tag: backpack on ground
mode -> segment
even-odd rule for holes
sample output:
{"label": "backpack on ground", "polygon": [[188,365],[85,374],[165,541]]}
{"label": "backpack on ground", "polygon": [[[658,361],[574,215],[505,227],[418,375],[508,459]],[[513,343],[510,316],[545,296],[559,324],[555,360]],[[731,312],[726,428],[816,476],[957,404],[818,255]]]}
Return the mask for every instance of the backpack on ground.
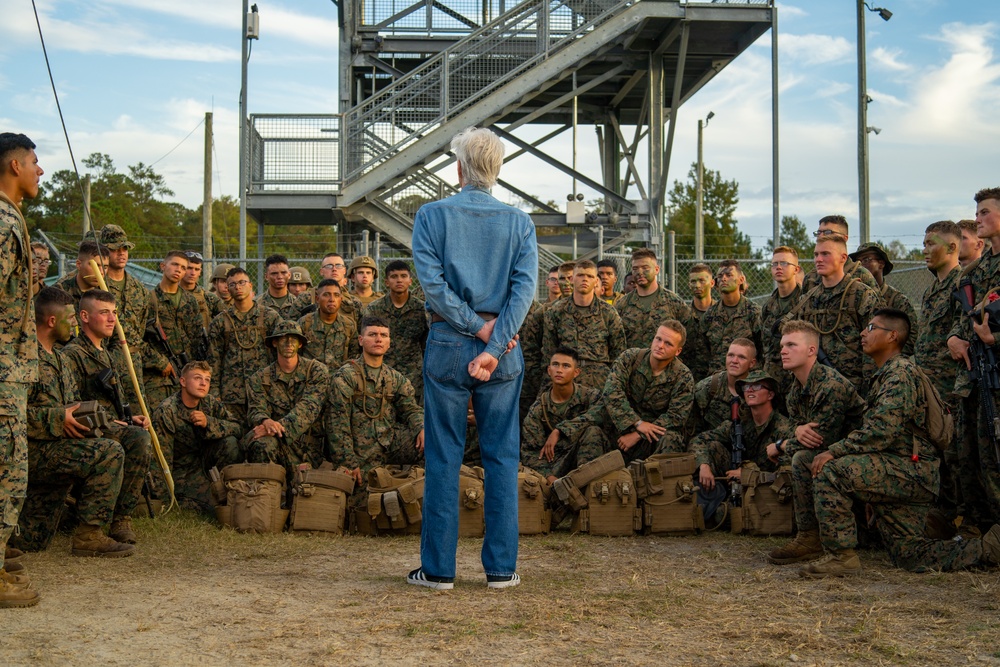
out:
{"label": "backpack on ground", "polygon": [[692,477],[697,467],[695,455],[691,453],[654,454],[645,460],[631,462],[630,468],[640,499],[642,515],[642,529],[644,534],[688,534],[701,532],[705,528],[703,513],[698,503],[698,487]]}
{"label": "backpack on ground", "polygon": [[792,500],[793,492],[791,466],[784,466],[775,472],[762,472],[753,462],[747,462],[741,467],[742,507],[730,507],[732,532],[759,536],[782,535],[791,535],[794,530],[794,512]]}
{"label": "backpack on ground", "polygon": [[589,482],[583,495],[587,500],[586,508],[579,510],[570,526],[573,532],[584,532],[592,535],[615,536],[632,535],[642,527],[641,513],[638,507],[634,484],[630,472],[623,467]]}
{"label": "backpack on ground", "polygon": [[575,511],[587,508],[588,500],[583,491],[591,482],[613,471],[624,469],[624,459],[620,450],[616,449],[580,466],[563,477],[554,481],[552,487],[559,501]]}
{"label": "backpack on ground", "polygon": [[348,503],[355,486],[355,480],[344,467],[335,471],[330,463],[325,463],[318,469],[314,469],[308,464],[303,464],[297,469],[292,491],[293,499],[290,520],[290,531],[315,531],[338,534],[342,534],[346,525]]}
{"label": "backpack on ground", "polygon": [[552,492],[551,483],[539,472],[521,465],[518,475],[518,515],[519,535],[545,534],[550,531],[552,519],[552,513],[549,507],[549,498]]}
{"label": "backpack on ground", "polygon": [[286,492],[286,472],[282,465],[270,463],[243,463],[230,465],[223,468],[221,477],[225,490],[225,504],[216,507],[216,518],[224,525],[229,526],[240,532],[265,533],[282,531],[288,518],[289,512],[281,507]]}
{"label": "backpack on ground", "polygon": [[424,480],[424,469],[416,466],[408,466],[389,465],[374,468],[368,472],[368,492],[366,505],[354,513],[354,530],[359,533],[372,535],[387,534],[419,534],[421,529]]}

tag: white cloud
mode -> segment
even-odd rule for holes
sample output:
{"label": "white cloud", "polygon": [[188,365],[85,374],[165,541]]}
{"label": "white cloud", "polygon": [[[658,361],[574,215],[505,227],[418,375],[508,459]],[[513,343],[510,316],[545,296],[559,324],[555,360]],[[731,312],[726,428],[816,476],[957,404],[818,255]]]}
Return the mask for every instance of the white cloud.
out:
{"label": "white cloud", "polygon": [[871,52],[868,57],[868,62],[885,69],[896,72],[902,72],[909,71],[912,67],[908,64],[900,61],[899,58],[902,52],[897,49],[889,49],[882,47],[878,47]]}
{"label": "white cloud", "polygon": [[809,34],[799,35],[788,33],[782,33],[779,40],[779,57],[783,59],[790,59],[794,62],[804,65],[819,65],[837,62],[847,59],[854,51],[854,45],[843,37],[817,34]]}
{"label": "white cloud", "polygon": [[780,24],[781,19],[790,17],[793,18],[799,18],[808,16],[808,12],[801,8],[796,6],[778,2],[776,4],[778,9],[779,23]]}

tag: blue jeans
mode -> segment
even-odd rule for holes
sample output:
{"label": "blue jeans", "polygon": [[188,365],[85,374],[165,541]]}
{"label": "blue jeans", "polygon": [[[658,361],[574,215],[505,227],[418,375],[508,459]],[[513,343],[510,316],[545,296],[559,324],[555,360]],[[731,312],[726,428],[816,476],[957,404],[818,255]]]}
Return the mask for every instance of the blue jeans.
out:
{"label": "blue jeans", "polygon": [[502,357],[488,382],[475,381],[467,372],[468,363],[486,348],[483,342],[455,332],[446,322],[432,323],[427,343],[423,370],[424,376],[425,479],[421,541],[421,567],[429,576],[455,577],[459,507],[459,472],[465,449],[468,402],[471,394],[476,419],[485,476],[485,533],[481,558],[487,575],[509,575],[515,573],[518,548],[517,480],[519,459],[519,434],[518,403],[522,383],[524,362],[519,346]]}

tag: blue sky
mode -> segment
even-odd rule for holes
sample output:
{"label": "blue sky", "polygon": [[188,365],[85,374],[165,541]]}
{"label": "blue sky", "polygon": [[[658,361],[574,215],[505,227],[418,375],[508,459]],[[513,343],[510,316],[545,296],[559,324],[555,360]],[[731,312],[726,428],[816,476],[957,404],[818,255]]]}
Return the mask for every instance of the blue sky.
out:
{"label": "blue sky", "polygon": [[[236,195],[241,3],[237,0],[37,0],[49,55],[77,161],[94,151],[109,153],[120,169],[137,162],[153,163],[183,204],[196,207],[201,196],[202,117],[213,110],[216,136],[215,195]],[[984,0],[881,0],[894,14],[890,22],[868,14],[869,123],[883,131],[870,137],[872,237],[919,245],[925,225],[937,220],[972,217],[975,190],[1000,184],[997,151],[1000,141],[1000,24],[995,3]],[[820,216],[838,211],[857,221],[855,2],[799,0],[779,4],[781,163],[781,213],[799,215],[811,229]],[[756,246],[763,246],[771,230],[770,37],[766,35],[681,109],[670,179],[683,178],[695,157],[697,120],[713,110],[716,114],[705,132],[705,164],[740,182],[741,202],[736,215]],[[337,113],[337,8],[328,0],[258,0],[262,38],[254,44],[249,70],[249,111],[256,113]],[[38,143],[42,166],[51,172],[70,165],[42,55],[30,0],[3,0],[5,38],[0,41],[0,129],[25,132]],[[562,201],[571,186],[567,178],[542,165],[528,162],[507,174],[514,183],[547,199]],[[580,164],[597,153],[591,129],[580,131]],[[568,161],[567,139],[550,147]]]}

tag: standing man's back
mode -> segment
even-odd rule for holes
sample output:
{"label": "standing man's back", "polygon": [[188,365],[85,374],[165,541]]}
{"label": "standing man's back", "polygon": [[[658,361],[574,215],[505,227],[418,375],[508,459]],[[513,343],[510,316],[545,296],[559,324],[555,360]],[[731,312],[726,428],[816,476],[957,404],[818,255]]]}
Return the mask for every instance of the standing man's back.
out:
{"label": "standing man's back", "polygon": [[519,458],[518,402],[525,365],[519,347],[507,348],[521,326],[537,289],[537,248],[533,223],[526,213],[497,201],[488,191],[495,183],[503,160],[503,144],[490,130],[471,128],[456,135],[451,148],[457,157],[460,194],[422,207],[415,216],[413,236],[414,264],[432,316],[424,363],[425,445],[426,470],[421,547],[421,567],[408,574],[407,582],[437,589],[452,589],[455,574],[458,527],[459,470],[464,454],[468,403],[470,395],[478,426],[485,476],[485,533],[482,558],[489,588],[517,586],[517,478]]}

